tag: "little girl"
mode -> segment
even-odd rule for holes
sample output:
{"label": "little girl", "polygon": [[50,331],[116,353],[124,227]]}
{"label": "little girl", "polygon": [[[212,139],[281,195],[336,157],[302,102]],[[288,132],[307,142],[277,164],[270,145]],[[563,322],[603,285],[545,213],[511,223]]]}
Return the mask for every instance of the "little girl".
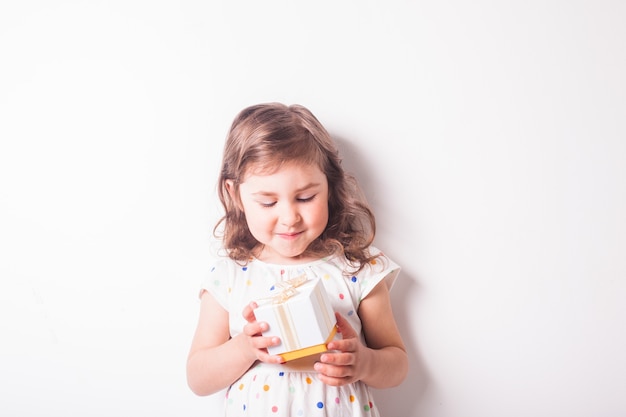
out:
{"label": "little girl", "polygon": [[[312,113],[302,106],[271,103],[251,106],[240,112],[233,122],[225,144],[217,191],[225,212],[213,231],[221,239],[225,255],[217,258],[202,284],[199,319],[187,361],[187,375],[190,388],[198,395],[208,395],[228,387],[225,404],[225,416],[329,416],[380,416],[369,387],[388,388],[401,384],[408,370],[407,354],[394,318],[388,292],[401,268],[372,245],[375,233],[375,220],[354,179],[343,170],[337,148],[329,134]],[[310,279],[319,278],[330,297],[336,315],[338,335],[328,343],[326,352],[286,362],[279,356],[269,354],[267,348],[281,344],[279,338],[262,336],[269,324],[255,320],[256,299],[263,298],[275,284],[304,275]]]}

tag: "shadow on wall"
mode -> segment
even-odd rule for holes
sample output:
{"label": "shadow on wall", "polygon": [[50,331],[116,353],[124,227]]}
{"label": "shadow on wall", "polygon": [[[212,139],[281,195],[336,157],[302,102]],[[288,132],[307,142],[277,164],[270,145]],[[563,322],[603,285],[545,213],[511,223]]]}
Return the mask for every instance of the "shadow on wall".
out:
{"label": "shadow on wall", "polygon": [[[413,342],[417,338],[413,336],[415,331],[411,324],[411,317],[407,313],[416,293],[415,287],[418,286],[416,279],[402,272],[391,293],[391,299],[395,316],[406,346],[409,362],[409,371],[406,379],[400,386],[383,390],[374,390],[374,394],[381,416],[392,416],[417,417],[415,412],[427,388],[429,380],[426,368],[417,347]],[[410,294],[413,299],[408,299]]]}
{"label": "shadow on wall", "polygon": [[[415,329],[409,313],[419,288],[417,277],[409,276],[404,268],[390,293],[395,317],[406,346],[409,359],[409,372],[406,379],[399,387],[383,390],[373,390],[381,416],[412,416],[426,390],[429,380],[426,368],[417,347],[413,341],[416,340]],[[377,196],[384,193],[377,192],[377,187],[385,187],[385,184],[378,184],[376,173],[376,169],[372,170],[372,165],[360,158],[358,150],[354,143],[333,134],[343,160],[343,165],[345,170],[356,177],[375,214],[378,224],[381,214],[377,209]],[[379,248],[392,253],[394,248]]]}

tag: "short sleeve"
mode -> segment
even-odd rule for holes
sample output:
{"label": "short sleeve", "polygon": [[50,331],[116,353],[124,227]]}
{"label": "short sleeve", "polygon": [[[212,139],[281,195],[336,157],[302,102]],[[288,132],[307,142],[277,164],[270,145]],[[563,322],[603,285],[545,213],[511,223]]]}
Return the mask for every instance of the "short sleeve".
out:
{"label": "short sleeve", "polygon": [[359,280],[361,284],[361,293],[360,298],[363,299],[383,280],[386,284],[388,289],[391,290],[401,270],[400,266],[376,248],[371,248],[371,253],[381,255],[372,262],[372,263],[364,268],[359,274]]}
{"label": "short sleeve", "polygon": [[225,310],[228,310],[229,304],[229,296],[232,276],[229,263],[224,259],[215,259],[209,264],[209,268],[207,273],[201,281],[201,286],[199,296],[201,296],[204,291],[208,291]]}

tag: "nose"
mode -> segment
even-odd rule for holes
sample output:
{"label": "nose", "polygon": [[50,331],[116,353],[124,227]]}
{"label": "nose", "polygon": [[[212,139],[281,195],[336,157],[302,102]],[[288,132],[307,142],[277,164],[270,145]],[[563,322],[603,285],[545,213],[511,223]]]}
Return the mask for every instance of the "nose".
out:
{"label": "nose", "polygon": [[284,204],[280,213],[280,223],[285,226],[292,226],[298,223],[301,219],[296,204]]}

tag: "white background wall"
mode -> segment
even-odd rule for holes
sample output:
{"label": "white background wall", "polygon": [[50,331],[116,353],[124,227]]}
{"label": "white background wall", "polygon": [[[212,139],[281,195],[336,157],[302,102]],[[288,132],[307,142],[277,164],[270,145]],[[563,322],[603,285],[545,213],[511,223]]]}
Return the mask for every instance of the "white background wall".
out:
{"label": "white background wall", "polygon": [[347,168],[359,175],[379,219],[377,244],[405,268],[393,292],[394,308],[411,356],[411,374],[401,387],[376,394],[385,417],[626,416],[626,214],[626,3],[618,1],[310,1],[93,1],[5,1],[0,6],[0,412],[4,416],[217,416],[221,397],[195,397],[186,386],[184,367],[198,309],[196,293],[207,262],[211,228],[218,212],[214,189],[223,138],[235,113],[249,104],[268,101],[305,104],[318,116],[340,143]]}

